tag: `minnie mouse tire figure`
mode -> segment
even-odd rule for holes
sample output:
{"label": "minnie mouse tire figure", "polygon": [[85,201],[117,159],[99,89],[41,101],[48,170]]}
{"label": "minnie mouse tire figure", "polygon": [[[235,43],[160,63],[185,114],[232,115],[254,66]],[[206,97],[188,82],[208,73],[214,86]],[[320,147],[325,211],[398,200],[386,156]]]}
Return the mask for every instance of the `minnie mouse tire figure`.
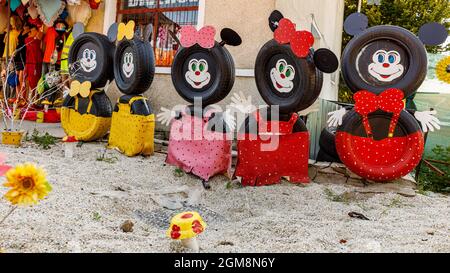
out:
{"label": "minnie mouse tire figure", "polygon": [[409,174],[418,164],[422,157],[424,149],[424,139],[423,132],[440,128],[439,121],[434,115],[434,111],[417,112],[405,109],[405,99],[413,96],[425,79],[427,64],[426,50],[423,42],[425,37],[417,37],[406,29],[394,26],[376,26],[363,31],[349,43],[343,53],[342,70],[344,79],[351,90],[354,92],[355,108],[343,108],[330,114],[329,126],[339,125],[336,135],[336,146],[340,159],[351,171],[365,179],[380,182],[386,182],[395,180]]}
{"label": "minnie mouse tire figure", "polygon": [[329,49],[322,49],[315,52],[312,48],[314,41],[312,34],[306,31],[297,31],[295,25],[278,11],[274,11],[269,18],[269,26],[274,32],[274,39],[266,43],[261,49],[257,57],[255,68],[255,76],[258,89],[262,97],[269,107],[257,110],[250,114],[238,135],[238,159],[235,176],[241,177],[242,186],[262,186],[280,183],[282,177],[287,177],[291,183],[306,183],[310,181],[308,174],[309,144],[309,134],[303,121],[297,113],[311,106],[320,94],[323,81],[322,72],[333,73],[338,67],[338,59]]}

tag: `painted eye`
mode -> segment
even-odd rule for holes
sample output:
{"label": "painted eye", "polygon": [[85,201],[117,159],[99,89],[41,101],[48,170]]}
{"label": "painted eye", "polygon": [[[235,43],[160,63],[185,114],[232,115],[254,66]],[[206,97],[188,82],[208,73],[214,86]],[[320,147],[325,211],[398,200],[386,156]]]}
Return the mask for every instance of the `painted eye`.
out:
{"label": "painted eye", "polygon": [[200,62],[199,68],[202,73],[205,69],[205,64],[201,63]]}
{"label": "painted eye", "polygon": [[394,55],[389,55],[388,59],[391,64],[395,63],[396,59],[396,56]]}
{"label": "painted eye", "polygon": [[289,68],[288,68],[285,74],[288,79],[292,74],[292,70]]}
{"label": "painted eye", "polygon": [[283,63],[280,63],[279,68],[279,72],[282,73],[284,71],[285,67]]}
{"label": "painted eye", "polygon": [[192,70],[195,71],[196,71],[197,67],[196,63],[193,63],[191,66]]}
{"label": "painted eye", "polygon": [[378,62],[380,63],[384,63],[385,57],[383,54],[378,54]]}

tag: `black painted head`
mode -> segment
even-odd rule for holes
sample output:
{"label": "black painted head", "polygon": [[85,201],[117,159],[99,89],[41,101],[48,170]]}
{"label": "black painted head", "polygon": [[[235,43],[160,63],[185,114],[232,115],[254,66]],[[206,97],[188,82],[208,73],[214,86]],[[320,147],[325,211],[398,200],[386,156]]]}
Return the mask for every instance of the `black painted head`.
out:
{"label": "black painted head", "polygon": [[[228,28],[223,29],[220,34],[222,41],[218,42],[213,40],[215,31],[213,27],[208,26],[202,29],[198,32],[191,27],[189,31],[192,36],[188,38],[182,37],[182,46],[178,51],[172,66],[172,77],[173,83],[178,93],[188,102],[193,103],[196,98],[200,98],[204,106],[218,102],[226,97],[231,90],[234,83],[234,63],[231,55],[224,45],[237,46],[242,43],[241,37],[233,30]],[[202,37],[195,37],[197,32],[199,36],[205,30],[209,31],[206,38]],[[182,31],[182,35],[186,33]]]}

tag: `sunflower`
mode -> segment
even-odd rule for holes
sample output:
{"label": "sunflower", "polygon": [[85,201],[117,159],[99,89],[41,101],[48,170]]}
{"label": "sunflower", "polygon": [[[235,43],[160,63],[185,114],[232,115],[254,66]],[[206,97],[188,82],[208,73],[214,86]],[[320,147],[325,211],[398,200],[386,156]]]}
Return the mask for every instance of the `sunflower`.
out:
{"label": "sunflower", "polygon": [[38,201],[44,199],[52,189],[52,188],[46,179],[46,174],[44,170],[35,166],[35,165],[27,163],[23,165],[19,165],[14,168],[9,170],[6,174],[6,182],[3,186],[11,188],[5,195],[5,198],[9,200],[14,205],[33,205],[38,203]]}
{"label": "sunflower", "polygon": [[448,83],[450,84],[450,56],[444,58],[437,64],[436,69],[436,73],[439,80],[443,82]]}

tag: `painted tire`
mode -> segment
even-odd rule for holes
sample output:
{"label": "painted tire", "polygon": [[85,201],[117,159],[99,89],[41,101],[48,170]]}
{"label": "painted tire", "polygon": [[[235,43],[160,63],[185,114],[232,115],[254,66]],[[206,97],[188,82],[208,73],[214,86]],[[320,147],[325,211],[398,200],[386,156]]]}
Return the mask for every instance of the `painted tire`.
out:
{"label": "painted tire", "polygon": [[[154,113],[149,102],[146,98],[145,100],[140,99],[133,102],[130,110],[132,115],[135,115],[148,116]],[[126,95],[121,97],[120,96],[119,103],[124,104],[129,104],[129,101],[135,96],[131,95]],[[117,103],[114,109],[114,113],[119,111],[118,105]]]}
{"label": "painted tire", "polygon": [[151,45],[149,42],[145,42],[138,39],[134,39],[132,40],[125,40],[119,43],[116,49],[114,59],[114,74],[116,83],[119,90],[126,95],[140,95],[149,89],[153,81],[155,72],[155,62],[153,50]]}
{"label": "painted tire", "polygon": [[331,157],[335,159],[338,159],[338,161],[332,161],[334,162],[338,162],[339,160],[340,162],[338,153],[336,149],[336,133],[334,130],[330,130],[330,128],[324,128],[320,136],[319,141],[320,150],[322,151]]}
{"label": "painted tire", "polygon": [[70,74],[71,78],[80,82],[90,81],[93,89],[97,88],[101,88],[106,85],[107,81],[111,81],[114,77],[113,68],[113,58],[115,46],[112,42],[110,42],[106,36],[96,33],[83,33],[75,40],[70,49],[68,58],[70,66]]}
{"label": "painted tire", "polygon": [[172,81],[175,88],[179,95],[188,102],[193,103],[195,97],[200,97],[204,106],[210,105],[218,102],[224,99],[230,92],[234,84],[235,78],[235,66],[231,55],[226,48],[216,43],[214,47],[210,49],[205,49],[197,45],[187,48],[181,48],[176,54],[172,68]]}
{"label": "painted tire", "polygon": [[345,165],[354,173],[366,179],[380,182],[391,181],[403,177],[412,171],[419,163],[423,154],[424,148],[424,137],[419,125],[412,115],[405,111],[401,113],[393,138],[387,138],[388,126],[393,115],[385,112],[378,111],[369,115],[369,122],[373,128],[378,128],[376,132],[374,130],[374,140],[365,136],[363,123],[359,114],[352,110],[344,117],[343,126],[339,127],[336,136],[336,147],[340,158]]}
{"label": "painted tire", "polygon": [[293,53],[288,45],[281,45],[272,39],[262,47],[257,57],[255,68],[255,77],[257,86],[260,93],[265,102],[269,105],[279,105],[280,113],[291,113],[300,111],[309,107],[319,96],[323,81],[321,72],[317,70],[310,56],[305,59],[297,58]]}
{"label": "painted tire", "polygon": [[401,90],[405,93],[405,97],[409,97],[418,89],[425,79],[427,71],[427,57],[426,50],[422,42],[411,32],[403,28],[395,26],[376,26],[368,29],[358,36],[352,39],[346,47],[343,53],[342,60],[342,71],[344,80],[350,89],[354,92],[362,90],[368,90],[374,93],[378,94],[389,88],[397,88]]}
{"label": "painted tire", "polygon": [[65,98],[61,112],[61,123],[64,130],[67,135],[77,137],[78,140],[87,142],[97,140],[105,136],[108,132],[111,126],[112,106],[110,100],[104,92],[103,92],[92,95],[92,107],[88,114],[87,110],[89,102],[89,98],[79,98],[78,110],[75,109],[75,98],[68,96]]}

